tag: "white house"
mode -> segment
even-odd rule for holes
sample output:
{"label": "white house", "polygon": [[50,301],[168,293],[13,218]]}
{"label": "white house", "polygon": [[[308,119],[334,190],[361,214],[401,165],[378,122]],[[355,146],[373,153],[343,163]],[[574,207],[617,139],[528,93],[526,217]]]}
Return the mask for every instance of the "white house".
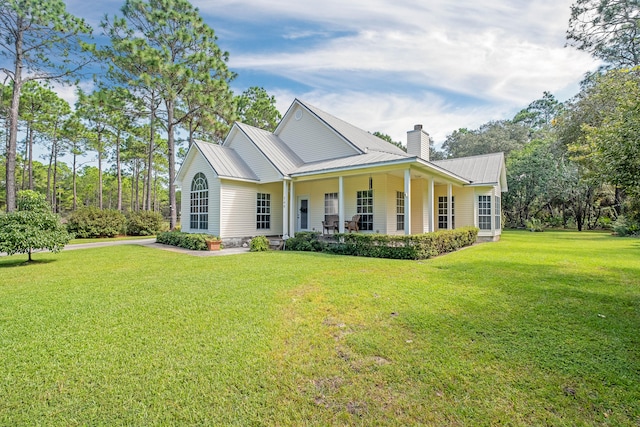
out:
{"label": "white house", "polygon": [[198,141],[192,144],[177,175],[176,184],[181,190],[181,231],[219,235],[227,245],[236,245],[256,235],[277,236],[292,235],[299,231],[323,231],[323,220],[334,219],[339,232],[345,232],[345,221],[359,214],[358,233],[413,234],[472,225],[480,228],[479,240],[498,240],[501,233],[501,193],[508,190],[503,153],[429,162],[429,135],[418,125],[407,133],[407,152],[296,98],[273,133],[236,122],[221,145]]}

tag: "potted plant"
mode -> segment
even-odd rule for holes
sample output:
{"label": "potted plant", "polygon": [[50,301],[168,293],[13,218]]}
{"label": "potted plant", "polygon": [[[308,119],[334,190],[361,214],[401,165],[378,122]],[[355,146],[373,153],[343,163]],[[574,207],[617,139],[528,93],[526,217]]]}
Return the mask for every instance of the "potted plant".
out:
{"label": "potted plant", "polygon": [[222,240],[217,236],[207,236],[205,239],[207,246],[208,250],[211,251],[215,251],[220,250]]}

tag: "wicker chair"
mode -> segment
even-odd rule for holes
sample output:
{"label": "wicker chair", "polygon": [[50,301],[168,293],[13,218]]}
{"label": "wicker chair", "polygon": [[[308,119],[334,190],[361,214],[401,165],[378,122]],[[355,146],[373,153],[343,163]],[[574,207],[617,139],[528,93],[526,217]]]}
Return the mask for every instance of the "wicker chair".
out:
{"label": "wicker chair", "polygon": [[325,234],[325,230],[326,230],[326,234],[329,234],[329,230],[333,230],[334,233],[339,230],[339,225],[338,227],[339,220],[339,216],[337,215],[327,215],[324,221],[322,221],[323,230],[323,234]]}

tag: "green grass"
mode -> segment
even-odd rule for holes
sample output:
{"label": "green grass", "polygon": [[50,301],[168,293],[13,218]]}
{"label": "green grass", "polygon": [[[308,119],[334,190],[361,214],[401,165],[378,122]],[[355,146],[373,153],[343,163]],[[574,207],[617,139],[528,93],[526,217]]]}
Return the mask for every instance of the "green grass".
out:
{"label": "green grass", "polygon": [[0,425],[555,425],[639,425],[640,412],[640,240],[615,238],[599,233],[545,232],[506,232],[501,242],[479,245],[428,261],[396,261],[302,253],[276,252],[200,258],[134,245],[35,255],[36,263],[25,264],[26,256],[0,257]]}
{"label": "green grass", "polygon": [[155,238],[155,236],[119,236],[111,238],[76,238],[71,240],[69,244],[71,245],[76,244],[92,243],[103,242],[107,242],[123,240],[131,240],[144,239]]}

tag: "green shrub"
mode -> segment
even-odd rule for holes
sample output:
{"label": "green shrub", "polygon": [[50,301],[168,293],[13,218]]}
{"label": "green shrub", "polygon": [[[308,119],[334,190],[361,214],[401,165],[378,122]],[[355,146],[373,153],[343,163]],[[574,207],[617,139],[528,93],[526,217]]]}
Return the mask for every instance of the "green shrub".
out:
{"label": "green shrub", "polygon": [[297,232],[295,236],[286,240],[285,246],[285,250],[298,251],[323,251],[325,244],[319,241],[318,238],[321,233],[317,232]]}
{"label": "green shrub", "polygon": [[627,236],[631,236],[640,235],[640,224],[621,215],[617,219],[616,221],[612,223],[612,228],[615,234],[622,237]]}
{"label": "green shrub", "polygon": [[252,237],[250,244],[250,251],[253,252],[268,251],[269,249],[269,243],[268,239],[264,236],[257,236],[253,238]]}
{"label": "green shrub", "polygon": [[536,218],[532,218],[526,221],[526,227],[529,231],[534,232],[540,232],[544,231],[544,225],[540,219]]}
{"label": "green shrub", "polygon": [[93,207],[85,207],[79,209],[72,213],[68,219],[67,226],[67,230],[75,235],[79,238],[112,237],[125,233],[126,218],[122,213],[116,210],[103,210]]}
{"label": "green shrub", "polygon": [[165,244],[191,250],[208,250],[206,240],[212,238],[212,236],[207,234],[195,234],[185,233],[177,231],[171,232],[163,232],[158,234],[156,238],[157,243]]}
{"label": "green shrub", "polygon": [[142,211],[138,212],[133,212],[129,213],[126,223],[126,234],[133,236],[148,236],[155,235],[163,230],[163,217],[159,212],[147,211]]}
{"label": "green shrub", "polygon": [[445,253],[450,252],[475,243],[479,229],[474,227],[464,227],[456,230],[447,230],[416,235],[393,235],[352,233],[331,235],[332,242],[323,242],[318,239],[320,233],[296,233],[295,237],[287,240],[285,249],[296,251],[322,251],[335,254],[382,258],[401,259],[425,259]]}

